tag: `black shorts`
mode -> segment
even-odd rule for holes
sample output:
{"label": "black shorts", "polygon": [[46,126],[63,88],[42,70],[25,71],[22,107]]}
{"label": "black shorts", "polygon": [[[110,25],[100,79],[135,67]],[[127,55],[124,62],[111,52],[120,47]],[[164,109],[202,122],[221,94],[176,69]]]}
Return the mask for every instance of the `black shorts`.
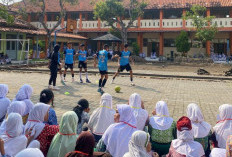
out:
{"label": "black shorts", "polygon": [[126,68],[127,71],[131,71],[132,69],[130,65],[131,64],[128,64],[124,66],[120,66],[118,69],[118,72],[123,72]]}
{"label": "black shorts", "polygon": [[108,71],[103,71],[99,70],[99,71],[101,75],[105,75],[108,74]]}
{"label": "black shorts", "polygon": [[65,69],[70,69],[68,68],[73,69],[73,64],[65,64]]}
{"label": "black shorts", "polygon": [[86,63],[83,61],[79,61],[78,68],[82,68],[86,69],[87,67],[87,63]]}

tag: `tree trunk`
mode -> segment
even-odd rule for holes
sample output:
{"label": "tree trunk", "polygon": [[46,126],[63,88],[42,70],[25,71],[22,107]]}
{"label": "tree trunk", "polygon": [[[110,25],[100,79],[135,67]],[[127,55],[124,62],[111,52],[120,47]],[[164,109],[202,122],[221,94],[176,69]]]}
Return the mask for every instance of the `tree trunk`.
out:
{"label": "tree trunk", "polygon": [[122,42],[123,44],[127,44],[127,29],[126,28],[122,28],[121,30]]}
{"label": "tree trunk", "polygon": [[51,36],[51,32],[47,32],[48,44],[48,55],[49,53],[48,57],[52,52],[52,45]]}

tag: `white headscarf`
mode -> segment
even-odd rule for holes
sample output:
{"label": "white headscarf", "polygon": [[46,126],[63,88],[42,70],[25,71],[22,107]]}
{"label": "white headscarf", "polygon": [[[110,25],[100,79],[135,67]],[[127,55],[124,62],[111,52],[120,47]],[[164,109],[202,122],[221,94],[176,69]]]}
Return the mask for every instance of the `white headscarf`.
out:
{"label": "white headscarf", "polygon": [[[12,102],[8,109],[7,114],[8,115],[12,113],[17,113],[21,115],[21,117],[24,113],[25,109],[25,103],[20,101],[14,101],[16,102]],[[6,119],[4,119],[4,121],[2,123],[0,127],[0,134],[4,133],[6,129]]]}
{"label": "white headscarf", "polygon": [[231,135],[232,129],[232,105],[226,104],[219,106],[219,113],[221,121],[220,121],[213,127],[214,133],[215,131],[216,139],[217,139],[219,148],[223,148],[226,149],[226,141],[229,135]]}
{"label": "white headscarf", "polygon": [[194,142],[193,134],[192,130],[188,130],[178,131],[177,129],[177,139],[172,141],[172,145],[173,147],[179,154],[186,155],[186,157],[200,157],[204,155],[205,154],[203,148],[201,144],[195,141]]}
{"label": "white headscarf", "polygon": [[147,153],[146,148],[150,140],[150,135],[147,133],[143,131],[135,131],[132,135],[131,139],[129,143],[129,152],[124,155],[124,157],[149,157],[151,156]]}
{"label": "white headscarf", "polygon": [[43,122],[44,122],[44,118],[48,111],[50,107],[49,105],[43,103],[39,103],[35,105],[31,111],[28,118],[28,121],[25,126],[25,131],[33,129],[32,130],[32,134],[31,132],[32,137],[34,134],[34,139],[35,139],[39,136],[43,129],[44,129],[45,125]]}
{"label": "white headscarf", "polygon": [[0,84],[0,120],[3,119],[7,112],[7,108],[8,108],[10,104],[10,100],[7,98],[6,97],[6,96],[8,92],[8,86],[4,84]]}
{"label": "white headscarf", "polygon": [[211,152],[209,157],[226,157],[226,149],[218,148],[213,148]]}
{"label": "white headscarf", "polygon": [[6,130],[2,135],[1,133],[0,138],[2,138],[4,142],[4,147],[6,155],[11,156],[15,156],[17,153],[26,148],[27,144],[27,139],[25,135],[22,135],[23,129],[23,124],[21,115],[20,115],[17,113],[11,113],[8,117],[6,121]]}
{"label": "white headscarf", "polygon": [[25,149],[17,154],[15,157],[44,157],[43,153],[37,148],[28,148],[26,149]]}
{"label": "white headscarf", "polygon": [[34,140],[31,142],[30,143],[27,148],[36,148],[40,149],[40,142],[36,140]]}
{"label": "white headscarf", "polygon": [[154,129],[161,130],[166,130],[170,128],[173,122],[173,118],[169,117],[168,107],[167,106],[166,102],[162,101],[158,101],[160,102],[157,102],[155,109],[156,113],[156,115],[150,118],[150,122],[149,123]]}
{"label": "white headscarf", "polygon": [[107,150],[109,151],[112,156],[117,157],[123,157],[124,154],[129,151],[129,146],[128,148],[129,141],[132,135],[136,130],[137,132],[136,125],[136,120],[134,116],[133,111],[129,105],[123,104],[125,105],[117,105],[118,112],[120,115],[119,123],[117,123],[110,125],[108,129],[105,132],[102,137],[102,141],[103,140]]}
{"label": "white headscarf", "polygon": [[100,107],[94,110],[90,117],[90,119],[88,123],[88,125],[93,134],[99,135],[103,135],[106,130],[110,125],[114,123],[114,117],[115,111],[113,108],[112,101],[112,97],[110,94],[106,93],[101,96]]}
{"label": "white headscarf", "polygon": [[23,116],[28,114],[30,112],[34,105],[31,101],[30,98],[32,94],[33,90],[31,86],[26,84],[22,86],[19,90],[14,101],[24,101],[26,105],[26,107],[25,112]]}
{"label": "white headscarf", "polygon": [[148,112],[140,107],[142,106],[141,105],[142,101],[140,95],[136,93],[135,93],[131,95],[129,99],[129,104],[133,110],[134,116],[136,117],[137,123],[137,129],[139,130],[143,130],[145,126],[145,124],[148,118]]}
{"label": "white headscarf", "polygon": [[204,121],[204,118],[200,109],[198,105],[193,103],[192,103],[188,105],[187,110],[187,115],[190,120],[191,120],[192,124],[192,128],[194,136],[194,138],[203,138],[209,135],[210,129],[211,129],[211,125]]}

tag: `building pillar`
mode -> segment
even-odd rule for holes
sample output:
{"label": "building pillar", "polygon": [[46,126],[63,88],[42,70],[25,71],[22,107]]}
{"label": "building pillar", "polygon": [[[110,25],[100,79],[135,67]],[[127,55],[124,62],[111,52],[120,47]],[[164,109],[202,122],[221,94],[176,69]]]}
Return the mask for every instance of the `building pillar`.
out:
{"label": "building pillar", "polygon": [[85,21],[89,20],[88,19],[88,13],[85,13]]}
{"label": "building pillar", "polygon": [[47,23],[47,14],[45,14],[44,18],[44,22]]}
{"label": "building pillar", "polygon": [[47,53],[48,47],[48,38],[49,37],[45,36],[45,50],[44,50],[47,57],[49,55],[47,54],[48,52]]}
{"label": "building pillar", "polygon": [[139,53],[142,53],[143,51],[143,33],[138,33],[137,37],[137,41],[140,49]]}
{"label": "building pillar", "polygon": [[232,18],[232,8],[229,13],[230,18]]}
{"label": "building pillar", "polygon": [[81,31],[82,27],[82,13],[80,13],[79,16],[79,28]]}
{"label": "building pillar", "polygon": [[100,51],[101,49],[101,42],[99,40],[97,43],[97,51]]}
{"label": "building pillar", "polygon": [[30,23],[31,21],[31,14],[28,14],[27,21],[28,22]]}
{"label": "building pillar", "polygon": [[[183,29],[187,28],[186,27],[186,21],[187,20],[183,19]],[[183,17],[186,16],[186,10],[184,8],[182,13]]]}
{"label": "building pillar", "polygon": [[163,56],[164,54],[164,34],[162,31],[159,35],[159,56]]}
{"label": "building pillar", "polygon": [[230,32],[230,39],[229,44],[230,46],[229,45],[230,49],[230,54],[232,57],[232,32]]}
{"label": "building pillar", "polygon": [[[210,47],[211,43],[210,41],[206,41],[206,52],[209,57],[211,53],[210,51]],[[210,8],[207,8],[206,15],[207,17],[210,16]],[[210,25],[210,22],[207,24]]]}
{"label": "building pillar", "polygon": [[141,26],[141,17],[138,17],[138,22],[137,20],[138,24],[138,28],[142,27]]}
{"label": "building pillar", "polygon": [[56,21],[56,18],[54,14],[50,14],[51,18],[51,21]]}
{"label": "building pillar", "polygon": [[101,27],[101,21],[99,17],[98,19],[98,28],[100,31]]}
{"label": "building pillar", "polygon": [[160,28],[164,27],[163,26],[163,10],[160,10]]}

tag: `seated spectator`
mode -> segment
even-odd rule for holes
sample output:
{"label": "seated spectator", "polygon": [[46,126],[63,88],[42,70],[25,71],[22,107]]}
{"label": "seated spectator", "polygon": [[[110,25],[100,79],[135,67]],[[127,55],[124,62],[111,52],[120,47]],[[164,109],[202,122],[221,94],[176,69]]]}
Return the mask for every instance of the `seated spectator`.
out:
{"label": "seated spectator", "polygon": [[8,86],[4,84],[0,84],[0,109],[1,107],[0,114],[0,126],[3,121],[7,112],[7,110],[11,102],[6,96],[7,96],[8,92]]}
{"label": "seated spectator", "polygon": [[23,127],[22,118],[18,113],[11,113],[8,117],[6,121],[6,130],[4,133],[0,134],[0,138],[4,141],[4,147],[5,155],[8,156],[14,156],[19,152],[26,148],[27,144],[27,139],[25,135],[22,135],[23,131]]}
{"label": "seated spectator", "polygon": [[44,89],[40,94],[40,102],[49,105],[51,104],[52,107],[50,107],[49,110],[49,116],[47,124],[52,125],[58,125],[57,120],[57,118],[55,110],[52,108],[53,107],[54,96],[53,92],[49,89]]}
{"label": "seated spectator", "polygon": [[22,116],[24,114],[25,110],[25,103],[20,101],[15,101],[11,103],[9,107],[5,118],[2,123],[0,127],[0,134],[5,132],[6,130],[6,124],[7,116],[11,114],[12,113],[17,113],[21,115]]}
{"label": "seated spectator", "polygon": [[75,150],[75,146],[78,135],[76,134],[77,124],[78,118],[75,112],[71,111],[69,111],[63,114],[61,119],[59,133],[56,134],[53,139],[48,152],[47,157],[64,157],[67,153]]}
{"label": "seated spectator", "polygon": [[190,120],[191,120],[193,133],[194,137],[194,140],[202,144],[203,147],[205,152],[207,152],[206,154],[208,155],[210,151],[210,146],[209,137],[210,137],[212,133],[211,132],[211,125],[204,121],[204,118],[200,109],[198,105],[193,103],[191,104],[189,104],[187,108],[187,115]]}
{"label": "seated spectator", "polygon": [[115,111],[113,108],[112,100],[112,96],[110,94],[106,93],[101,96],[100,107],[94,110],[91,116],[90,117],[88,124],[88,126],[95,138],[95,142],[98,142],[101,138],[104,133],[109,126],[114,123],[114,117]]}
{"label": "seated spectator", "polygon": [[231,135],[232,129],[232,105],[226,104],[219,106],[219,111],[220,121],[218,121],[216,125],[213,128],[213,134],[211,138],[213,141],[213,147],[216,147],[226,149],[226,141],[229,135]]}
{"label": "seated spectator", "polygon": [[94,136],[89,132],[85,131],[87,132],[82,132],[79,136],[76,142],[76,144],[75,151],[69,153],[64,157],[111,157],[111,155],[107,153],[101,152],[94,152],[94,148],[95,144]]}
{"label": "seated spectator", "polygon": [[167,157],[205,157],[205,154],[202,145],[198,142],[194,141],[191,122],[189,118],[184,116],[177,121],[177,139],[173,140],[168,154]]}
{"label": "seated spectator", "polygon": [[[59,126],[55,125],[50,125],[42,123],[45,121],[45,122],[48,121],[48,113],[50,106],[42,103],[37,103],[32,109],[29,115],[28,120],[28,121],[25,126],[25,133],[29,132],[28,136],[30,137],[34,137],[31,139],[35,139],[39,141],[40,143],[40,148],[44,155],[45,156],[46,156],[50,145],[53,138],[58,131],[59,133]],[[30,144],[30,141],[29,142]]]}
{"label": "seated spectator", "polygon": [[103,152],[107,151],[114,157],[123,157],[123,155],[129,151],[129,146],[128,148],[129,141],[132,135],[136,130],[137,132],[136,125],[136,119],[134,116],[133,111],[130,106],[129,106],[125,104],[123,105],[117,105],[117,108],[115,116],[114,115],[115,120],[115,124],[110,125],[103,135],[101,140],[98,142],[97,149],[99,152]]}
{"label": "seated spectator", "polygon": [[82,99],[78,101],[78,105],[72,110],[77,114],[78,118],[77,134],[80,134],[82,132],[82,128],[84,124],[84,123],[88,123],[89,119],[89,114],[88,114],[90,110],[89,106],[89,102],[85,99]]}
{"label": "seated spectator", "polygon": [[145,110],[144,109],[143,103],[139,94],[135,93],[131,95],[129,99],[129,104],[133,110],[134,116],[135,116],[137,121],[137,125],[136,125],[138,130],[143,130],[145,126],[149,120],[148,112]]}
{"label": "seated spectator", "polygon": [[44,157],[43,153],[37,148],[28,148],[26,149],[25,149],[18,153],[15,157]]}
{"label": "seated spectator", "polygon": [[143,131],[135,131],[132,135],[132,136],[129,143],[129,152],[124,155],[124,157],[150,157],[150,154],[148,154],[151,150],[150,135],[147,133]]}
{"label": "seated spectator", "polygon": [[154,116],[150,118],[149,127],[148,126],[149,133],[151,136],[152,150],[153,150],[159,154],[161,156],[167,154],[169,150],[171,143],[172,140],[176,139],[176,122],[172,119],[174,118],[169,117],[169,114],[167,105],[164,101],[160,101],[158,102],[157,103],[155,109],[152,113],[153,115]]}
{"label": "seated spectator", "polygon": [[22,86],[19,90],[14,100],[12,101],[21,101],[25,102],[26,105],[25,112],[23,115],[23,122],[24,124],[28,121],[27,120],[29,113],[33,107],[34,105],[30,99],[33,91],[32,87],[29,85],[26,84]]}

